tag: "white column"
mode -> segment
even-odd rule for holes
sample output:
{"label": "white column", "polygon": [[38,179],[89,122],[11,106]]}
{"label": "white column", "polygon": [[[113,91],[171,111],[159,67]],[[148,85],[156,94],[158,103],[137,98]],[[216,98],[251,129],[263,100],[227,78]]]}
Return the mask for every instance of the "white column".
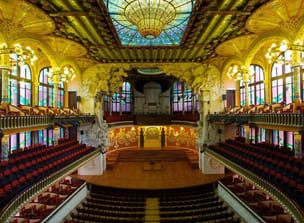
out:
{"label": "white column", "polygon": [[98,156],[88,162],[84,165],[79,168],[78,171],[78,175],[102,175],[104,171],[104,157],[102,153],[101,152]]}
{"label": "white column", "polygon": [[304,131],[299,131],[301,132],[295,132],[294,135],[294,139],[295,147],[294,149],[295,153],[295,157],[298,158],[302,158],[302,150],[303,148],[302,139],[304,136]]}
{"label": "white column", "polygon": [[1,143],[1,161],[8,160],[9,140],[9,135],[5,135],[2,133],[0,133]]}

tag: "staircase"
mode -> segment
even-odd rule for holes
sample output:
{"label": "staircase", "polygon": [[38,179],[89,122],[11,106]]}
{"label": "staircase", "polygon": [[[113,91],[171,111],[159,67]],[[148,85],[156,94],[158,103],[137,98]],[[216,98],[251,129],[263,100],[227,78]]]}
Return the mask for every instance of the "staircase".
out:
{"label": "staircase", "polygon": [[122,162],[140,162],[159,161],[183,161],[187,160],[186,153],[182,150],[126,150],[124,151],[120,151],[117,161]]}
{"label": "staircase", "polygon": [[159,207],[159,199],[157,198],[146,198],[145,218],[145,222],[153,223],[160,222]]}

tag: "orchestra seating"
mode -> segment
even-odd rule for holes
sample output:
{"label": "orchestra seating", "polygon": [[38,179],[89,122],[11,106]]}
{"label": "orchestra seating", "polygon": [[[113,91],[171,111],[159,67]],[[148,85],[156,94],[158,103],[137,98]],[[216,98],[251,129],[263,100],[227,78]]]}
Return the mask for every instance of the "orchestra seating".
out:
{"label": "orchestra seating", "polygon": [[9,159],[1,162],[0,165],[0,210],[21,191],[45,177],[49,176],[51,174],[77,160],[83,156],[93,151],[94,147],[83,145],[85,144],[80,144],[75,140],[69,140],[58,145],[47,148],[40,144],[16,150],[9,154]]}
{"label": "orchestra seating", "polygon": [[267,222],[272,223],[293,223],[294,219],[287,212],[279,203],[273,200],[262,191],[255,187],[254,185],[247,182],[243,179],[237,175],[233,175],[219,181],[223,184],[249,207]]}
{"label": "orchestra seating", "polygon": [[193,187],[177,189],[151,190],[139,190],[112,188],[91,185],[91,193],[86,200],[81,203],[71,215],[70,219],[65,221],[67,223],[73,223],[86,221],[93,222],[145,222],[145,211],[146,199],[151,198],[157,198],[159,202],[159,212],[160,222],[208,222],[237,223],[241,221],[233,215],[235,214],[227,208],[221,200],[216,196],[213,188],[213,184],[205,185]]}
{"label": "orchestra seating", "polygon": [[10,221],[11,223],[32,222],[40,222],[61,204],[75,191],[84,183],[84,181],[76,178],[72,178],[68,176],[64,178],[50,187],[34,198],[29,202],[26,203],[15,215]]}
{"label": "orchestra seating", "polygon": [[210,149],[243,167],[262,177],[286,193],[302,206],[304,206],[304,164],[303,159],[295,158],[293,152],[289,148],[285,147],[273,146],[275,145],[267,143],[253,144],[248,144],[241,141],[229,139],[225,142],[210,146]]}

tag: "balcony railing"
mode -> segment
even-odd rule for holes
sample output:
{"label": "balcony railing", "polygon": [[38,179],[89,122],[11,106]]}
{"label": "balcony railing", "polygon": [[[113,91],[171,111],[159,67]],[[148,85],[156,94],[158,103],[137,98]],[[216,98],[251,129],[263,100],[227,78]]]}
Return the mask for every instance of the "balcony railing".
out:
{"label": "balcony railing", "polygon": [[220,122],[226,124],[259,124],[268,125],[279,126],[300,127],[298,128],[304,127],[304,114],[296,113],[286,113],[280,114],[272,113],[270,114],[220,114],[208,115],[208,120],[211,122]]}
{"label": "balcony railing", "polygon": [[18,129],[34,127],[49,126],[53,126],[60,123],[65,124],[69,124],[76,125],[80,123],[85,123],[92,122],[95,120],[95,116],[87,115],[81,115],[77,116],[1,116],[0,119],[0,131],[10,130],[13,129]]}
{"label": "balcony railing", "polygon": [[262,178],[250,171],[241,167],[223,156],[213,151],[207,147],[204,147],[205,151],[207,155],[215,159],[219,162],[221,163],[232,171],[243,177],[245,179],[255,185],[260,189],[271,196],[274,200],[278,201],[293,217],[296,221],[296,222],[300,223],[304,222],[304,213],[303,213],[301,208],[282,191],[278,188],[273,185],[266,180]]}
{"label": "balcony railing", "polygon": [[82,165],[86,163],[88,160],[92,159],[97,156],[100,152],[100,149],[95,149],[95,150],[74,162],[45,178],[31,186],[26,189],[15,197],[9,205],[3,209],[3,210],[0,217],[0,222],[2,223],[6,222],[13,216],[15,212],[27,202],[31,199],[33,198],[33,196],[42,191],[59,180],[63,177],[70,174]]}

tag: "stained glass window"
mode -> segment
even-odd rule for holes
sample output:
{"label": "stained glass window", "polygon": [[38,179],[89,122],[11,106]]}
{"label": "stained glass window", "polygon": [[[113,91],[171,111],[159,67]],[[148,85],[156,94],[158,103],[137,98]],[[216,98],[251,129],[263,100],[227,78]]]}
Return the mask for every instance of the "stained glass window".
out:
{"label": "stained glass window", "polygon": [[38,142],[43,145],[47,145],[48,140],[47,133],[47,129],[43,130],[39,130],[38,133]]}
{"label": "stained glass window", "polygon": [[[262,67],[261,67],[257,65],[251,65],[250,68],[251,70],[254,74],[248,85],[248,90],[249,104],[258,105],[263,104],[265,103],[265,99],[264,80],[264,73]],[[241,81],[240,82],[240,102],[241,106],[245,106],[245,83]]]}
{"label": "stained glass window", "polygon": [[267,141],[266,140],[266,132],[264,128],[259,128],[258,130],[257,141],[259,143]]}
{"label": "stained glass window", "polygon": [[27,147],[31,145],[31,132],[22,132],[20,133],[19,134],[19,148],[22,148]]}
{"label": "stained glass window", "polygon": [[[23,105],[27,105],[31,106],[32,102],[32,78],[31,71],[29,65],[24,65],[20,66],[15,65],[17,66],[13,66],[12,71],[9,76],[9,84],[8,88],[9,92],[9,103],[13,105],[18,106],[19,104]],[[17,63],[17,58],[13,57],[11,58],[16,61],[13,63]]]}
{"label": "stained glass window", "polygon": [[284,146],[284,131],[278,130],[273,130],[273,144],[277,145]]}
{"label": "stained glass window", "polygon": [[131,84],[128,82],[123,82],[123,85],[120,91],[121,92],[118,92],[114,93],[112,97],[106,96],[104,96],[104,110],[105,112],[109,112],[110,110],[110,99],[111,99],[112,103],[111,102],[112,108],[112,112],[117,112],[117,113],[121,111],[124,113],[130,113],[131,111],[132,92],[131,88]]}
{"label": "stained glass window", "polygon": [[249,134],[249,138],[252,143],[255,143],[256,141],[256,129],[254,128],[250,128]]}
{"label": "stained glass window", "polygon": [[173,89],[172,93],[173,103],[172,101],[173,112],[182,112],[183,110],[183,105],[184,107],[184,111],[187,112],[198,111],[199,107],[199,104],[197,94],[194,94],[190,86],[186,83],[181,82],[179,81],[175,81],[173,85]]}
{"label": "stained glass window", "polygon": [[18,149],[17,138],[17,134],[11,134],[9,137],[9,151],[12,151]]}
{"label": "stained glass window", "polygon": [[240,105],[243,106],[245,105],[245,100],[246,102],[245,97],[245,84],[241,79],[240,82]]}
{"label": "stained glass window", "polygon": [[294,147],[294,133],[292,132],[286,132],[286,146],[292,149],[293,151]]}
{"label": "stained glass window", "polygon": [[39,76],[39,84],[40,82],[39,89],[38,99],[39,101],[39,106],[40,106],[49,107],[47,106],[53,107],[54,105],[54,87],[53,83],[48,80],[48,74],[50,67],[46,67],[41,70]]}
{"label": "stained glass window", "polygon": [[[272,79],[271,84],[272,82],[272,103],[279,103],[284,102],[288,104],[292,102],[294,98],[294,92],[293,75],[293,71],[290,65],[285,65],[274,63],[272,69],[271,75]],[[289,51],[287,51],[284,56],[287,61],[291,60],[291,55]]]}
{"label": "stained glass window", "polygon": [[[156,38],[151,39],[145,38],[140,34],[137,26],[129,21],[125,15],[125,9],[130,1],[122,0],[103,0],[104,3],[109,13],[122,45],[127,46],[143,46],[176,45],[180,45],[183,35],[188,24],[189,19],[193,9],[196,1],[194,0],[183,1],[179,0],[171,0],[170,3],[175,7],[176,13],[174,20],[169,24],[164,26],[160,35]],[[159,4],[158,1],[151,1],[156,4]]]}
{"label": "stained glass window", "polygon": [[173,85],[173,112],[180,112],[182,111],[183,103],[183,86],[182,82],[176,81]]}
{"label": "stained glass window", "polygon": [[64,83],[62,80],[58,86],[58,107],[63,108],[64,106]]}
{"label": "stained glass window", "polygon": [[121,99],[121,106],[122,112],[131,112],[131,86],[129,82],[123,82],[122,90],[121,95],[122,95],[120,101]]}

